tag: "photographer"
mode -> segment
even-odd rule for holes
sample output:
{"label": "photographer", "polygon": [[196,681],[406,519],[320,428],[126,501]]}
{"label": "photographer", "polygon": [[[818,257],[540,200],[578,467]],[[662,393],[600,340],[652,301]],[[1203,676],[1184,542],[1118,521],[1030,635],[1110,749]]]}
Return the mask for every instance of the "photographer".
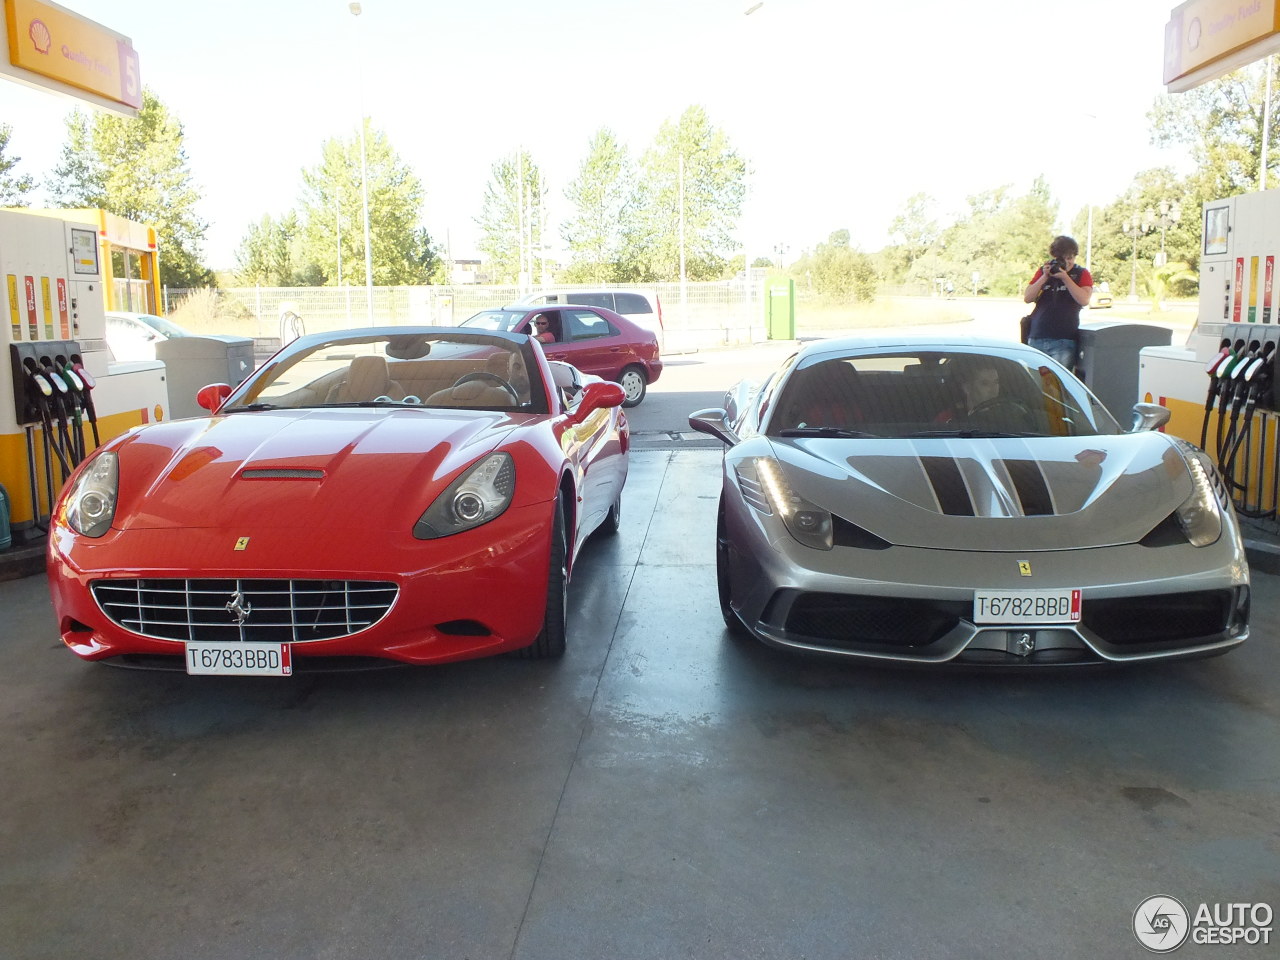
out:
{"label": "photographer", "polygon": [[1029,326],[1026,343],[1050,356],[1070,370],[1074,370],[1078,347],[1080,310],[1090,302],[1093,281],[1089,271],[1075,262],[1078,251],[1078,243],[1069,236],[1057,236],[1049,247],[1051,259],[1038,269],[1024,292],[1024,302],[1036,304],[1029,318]]}

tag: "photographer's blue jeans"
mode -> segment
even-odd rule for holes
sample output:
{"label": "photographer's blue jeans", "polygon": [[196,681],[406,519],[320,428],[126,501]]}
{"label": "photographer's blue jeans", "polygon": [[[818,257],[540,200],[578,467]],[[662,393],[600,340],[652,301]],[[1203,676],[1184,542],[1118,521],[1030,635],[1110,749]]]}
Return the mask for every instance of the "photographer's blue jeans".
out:
{"label": "photographer's blue jeans", "polygon": [[1076,341],[1072,339],[1058,339],[1032,338],[1028,340],[1028,345],[1046,354],[1070,370],[1074,371],[1076,365],[1077,345]]}

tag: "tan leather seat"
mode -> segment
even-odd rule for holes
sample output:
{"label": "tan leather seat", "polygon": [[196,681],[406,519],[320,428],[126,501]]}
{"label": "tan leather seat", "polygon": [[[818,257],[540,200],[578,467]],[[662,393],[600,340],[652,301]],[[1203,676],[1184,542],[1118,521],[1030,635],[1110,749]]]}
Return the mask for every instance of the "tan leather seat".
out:
{"label": "tan leather seat", "polygon": [[425,400],[426,405],[464,407],[489,407],[510,408],[516,406],[516,401],[508,391],[489,381],[479,380],[472,380],[437,391]]}
{"label": "tan leather seat", "polygon": [[404,393],[399,384],[391,378],[386,360],[379,356],[358,356],[351,361],[346,377],[336,385],[327,398],[327,402],[339,403],[372,401],[380,396],[388,396],[396,400],[403,399]]}

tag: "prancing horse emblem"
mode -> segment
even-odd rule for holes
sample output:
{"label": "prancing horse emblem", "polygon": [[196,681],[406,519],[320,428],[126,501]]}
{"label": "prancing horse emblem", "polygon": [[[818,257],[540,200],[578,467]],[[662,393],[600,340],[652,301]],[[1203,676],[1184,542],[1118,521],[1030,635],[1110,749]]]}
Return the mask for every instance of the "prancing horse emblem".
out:
{"label": "prancing horse emblem", "polygon": [[1020,576],[1025,577],[1032,577],[1032,571],[1030,561],[1023,560],[1018,562],[1018,565]]}
{"label": "prancing horse emblem", "polygon": [[251,604],[239,590],[233,593],[229,602],[225,605],[225,609],[235,617],[237,624],[242,626],[249,617],[251,613]]}

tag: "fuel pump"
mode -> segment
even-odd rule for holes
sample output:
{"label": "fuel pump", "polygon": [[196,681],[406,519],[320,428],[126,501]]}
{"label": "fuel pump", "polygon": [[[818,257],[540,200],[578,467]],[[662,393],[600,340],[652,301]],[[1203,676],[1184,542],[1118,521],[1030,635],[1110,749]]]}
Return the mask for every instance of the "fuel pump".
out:
{"label": "fuel pump", "polygon": [[106,346],[106,312],[112,310],[158,313],[162,308],[155,229],[99,210],[41,210],[0,208],[0,484],[13,495],[9,518],[14,545],[21,547],[40,538],[61,484],[93,447],[137,425],[165,418],[168,410],[167,372],[162,361],[117,362]]}

